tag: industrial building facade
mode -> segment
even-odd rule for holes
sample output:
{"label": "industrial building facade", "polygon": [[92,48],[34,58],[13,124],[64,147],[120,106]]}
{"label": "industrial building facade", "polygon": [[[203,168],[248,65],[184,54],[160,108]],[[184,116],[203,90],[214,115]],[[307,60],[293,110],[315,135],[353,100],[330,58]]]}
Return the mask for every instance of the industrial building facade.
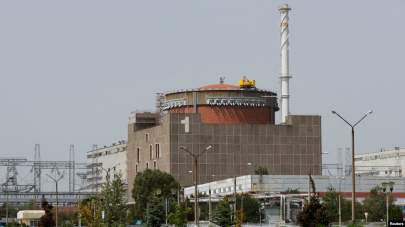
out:
{"label": "industrial building facade", "polygon": [[376,152],[363,154],[359,154],[355,156],[356,174],[362,175],[375,176],[383,176],[402,177],[405,170],[405,148],[396,147],[393,149],[381,150],[380,152]]}
{"label": "industrial building facade", "polygon": [[214,175],[216,180],[243,175],[252,174],[257,167],[266,167],[271,174],[284,175],[320,175],[322,162],[321,153],[321,116],[307,116],[289,115],[285,124],[275,125],[274,120],[274,114],[278,110],[276,94],[271,92],[257,89],[253,87],[248,88],[220,83],[191,90],[173,92],[165,94],[162,106],[165,114],[155,113],[133,113],[130,118],[128,129],[128,150],[127,157],[129,186],[131,190],[136,174],[146,169],[159,169],[173,175],[183,186],[192,185],[193,181],[191,172],[193,168],[192,157],[178,147],[182,146],[196,155],[210,145],[213,147],[199,158],[199,183],[210,182]]}
{"label": "industrial building facade", "polygon": [[96,147],[90,151],[87,152],[87,165],[88,171],[86,175],[87,184],[86,187],[81,189],[81,191],[98,192],[101,190],[102,186],[106,181],[106,177],[108,172],[112,177],[115,174],[120,174],[122,178],[124,183],[127,184],[127,144],[126,140],[122,140],[112,144],[110,146],[106,146],[99,148]]}

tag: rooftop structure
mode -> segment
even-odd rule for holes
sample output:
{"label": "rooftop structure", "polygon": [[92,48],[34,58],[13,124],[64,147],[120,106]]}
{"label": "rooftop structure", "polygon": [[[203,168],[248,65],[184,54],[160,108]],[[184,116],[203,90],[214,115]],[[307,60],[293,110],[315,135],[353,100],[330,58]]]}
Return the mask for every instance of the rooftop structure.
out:
{"label": "rooftop structure", "polygon": [[403,148],[396,147],[392,149],[383,150],[383,149],[379,152],[368,153],[364,154],[355,155],[356,174],[375,176],[403,176],[405,169],[405,149]]}
{"label": "rooftop structure", "polygon": [[240,82],[240,86],[229,84],[225,84],[222,79],[219,84],[211,84],[195,89],[169,92],[164,95],[164,100],[162,110],[171,113],[200,113],[202,123],[223,124],[248,123],[255,124],[259,124],[269,123],[274,124],[275,120],[275,113],[278,109],[276,93],[266,90],[256,88],[255,82],[244,77]]}

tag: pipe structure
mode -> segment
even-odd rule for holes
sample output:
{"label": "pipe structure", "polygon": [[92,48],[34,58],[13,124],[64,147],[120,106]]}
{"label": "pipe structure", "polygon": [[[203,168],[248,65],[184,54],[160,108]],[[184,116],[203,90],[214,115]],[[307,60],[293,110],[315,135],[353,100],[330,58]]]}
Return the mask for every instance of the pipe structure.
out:
{"label": "pipe structure", "polygon": [[289,8],[288,4],[283,4],[279,9],[281,16],[280,30],[281,34],[280,33],[281,43],[281,70],[280,74],[281,84],[281,94],[280,98],[281,106],[281,119],[282,123],[286,123],[287,117],[290,113],[289,106],[289,100],[290,96],[289,91],[289,81],[291,77],[289,71],[289,12],[292,8]]}

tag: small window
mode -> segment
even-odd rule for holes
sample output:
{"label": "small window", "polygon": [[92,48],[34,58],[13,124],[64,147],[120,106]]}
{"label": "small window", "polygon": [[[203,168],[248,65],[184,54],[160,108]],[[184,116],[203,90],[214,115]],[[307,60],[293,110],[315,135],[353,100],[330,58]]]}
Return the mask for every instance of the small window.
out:
{"label": "small window", "polygon": [[138,173],[138,165],[135,165],[135,172]]}
{"label": "small window", "polygon": [[153,150],[153,146],[151,144],[150,147],[150,160],[154,159],[153,158],[153,152],[152,154]]}
{"label": "small window", "polygon": [[156,169],[157,165],[155,160],[154,163],[154,169]]}
{"label": "small window", "polygon": [[156,159],[159,159],[160,157],[160,144],[155,144],[155,153]]}
{"label": "small window", "polygon": [[149,133],[146,133],[145,136],[145,141],[148,142],[149,140]]}
{"label": "small window", "polygon": [[136,153],[137,157],[137,163],[141,162],[140,161],[140,148],[137,148],[137,155]]}
{"label": "small window", "polygon": [[149,167],[149,163],[147,161],[146,165],[146,169],[150,168]]}

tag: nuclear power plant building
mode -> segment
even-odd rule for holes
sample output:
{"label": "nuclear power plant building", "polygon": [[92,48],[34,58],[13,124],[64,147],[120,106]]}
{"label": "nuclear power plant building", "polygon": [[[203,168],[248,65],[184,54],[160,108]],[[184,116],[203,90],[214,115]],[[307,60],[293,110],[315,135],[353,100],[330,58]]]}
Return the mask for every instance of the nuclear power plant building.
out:
{"label": "nuclear power plant building", "polygon": [[321,175],[322,170],[321,145],[321,116],[311,116],[288,115],[284,123],[275,125],[275,112],[279,110],[277,100],[277,94],[273,92],[256,88],[255,81],[244,79],[237,85],[225,84],[222,79],[219,83],[188,90],[180,90],[161,94],[159,103],[160,110],[155,113],[143,112],[135,112],[131,114],[128,127],[128,148],[127,152],[128,184],[131,191],[136,174],[146,169],[158,169],[169,173],[175,177],[182,186],[188,186],[193,184],[193,157],[187,153],[201,154],[199,158],[199,183],[207,182],[237,176],[252,174],[257,167],[266,167],[271,175]]}

